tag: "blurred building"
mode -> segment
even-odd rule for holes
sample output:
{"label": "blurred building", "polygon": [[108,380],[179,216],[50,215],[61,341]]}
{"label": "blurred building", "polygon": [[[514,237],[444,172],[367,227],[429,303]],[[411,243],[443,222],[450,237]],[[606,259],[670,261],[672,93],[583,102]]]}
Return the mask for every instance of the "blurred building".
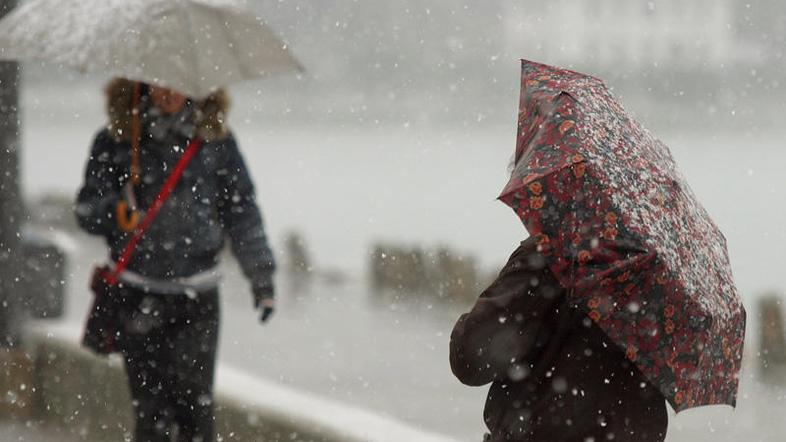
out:
{"label": "blurred building", "polygon": [[759,37],[744,28],[741,18],[753,8],[758,16],[778,8],[775,4],[762,6],[738,0],[664,0],[642,1],[620,0],[551,0],[541,1],[516,2],[508,6],[506,32],[512,54],[561,65],[573,65],[598,71],[619,70],[634,71],[656,67],[661,69],[690,72],[722,69],[738,63],[755,63],[767,56]]}

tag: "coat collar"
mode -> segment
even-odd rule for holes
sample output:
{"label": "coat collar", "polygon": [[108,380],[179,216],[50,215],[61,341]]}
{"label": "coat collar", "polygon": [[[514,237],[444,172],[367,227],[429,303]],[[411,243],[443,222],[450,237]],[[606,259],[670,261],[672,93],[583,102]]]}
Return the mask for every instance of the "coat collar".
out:
{"label": "coat collar", "polygon": [[[131,136],[131,118],[133,103],[134,81],[122,78],[116,78],[107,85],[106,90],[108,125],[109,132],[116,140],[130,142]],[[229,104],[228,96],[222,88],[206,97],[193,102],[194,109],[193,116],[197,136],[208,142],[222,139],[227,136],[226,116],[228,112]]]}

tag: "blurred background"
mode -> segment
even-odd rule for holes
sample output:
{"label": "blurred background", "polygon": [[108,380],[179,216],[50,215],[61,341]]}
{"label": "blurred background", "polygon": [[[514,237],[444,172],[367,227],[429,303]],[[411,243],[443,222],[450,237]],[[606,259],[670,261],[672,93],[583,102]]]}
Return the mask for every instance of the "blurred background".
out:
{"label": "blurred background", "polygon": [[[668,441],[784,440],[786,425],[775,413],[786,405],[786,377],[765,375],[774,364],[761,350],[766,327],[777,327],[786,282],[781,272],[786,259],[785,113],[786,109],[786,2],[775,0],[618,0],[552,1],[324,0],[247,0],[247,4],[282,36],[307,70],[297,78],[273,78],[232,88],[233,107],[229,119],[254,177],[269,233],[283,267],[279,274],[280,309],[270,327],[257,325],[247,286],[231,261],[226,266],[220,362],[258,376],[369,410],[462,441],[480,441],[484,430],[481,413],[486,390],[461,386],[450,374],[447,345],[451,327],[527,234],[517,216],[495,199],[507,180],[506,168],[515,147],[521,57],[601,76],[633,114],[669,145],[695,191],[727,236],[735,277],[749,316],[746,362],[738,409],[712,408],[693,410],[672,419]],[[54,239],[67,254],[67,294],[61,326],[78,328],[88,309],[87,277],[94,263],[105,259],[103,243],[76,231],[70,207],[79,186],[93,136],[106,121],[102,88],[108,78],[75,75],[54,65],[24,65],[20,113],[22,125],[21,179],[31,230]],[[760,305],[766,304],[774,319],[762,322]]]}

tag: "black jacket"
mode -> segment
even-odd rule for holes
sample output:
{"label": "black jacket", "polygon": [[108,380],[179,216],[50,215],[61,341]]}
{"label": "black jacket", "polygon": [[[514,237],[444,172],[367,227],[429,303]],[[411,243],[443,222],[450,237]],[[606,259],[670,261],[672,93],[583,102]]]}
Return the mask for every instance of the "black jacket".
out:
{"label": "black jacket", "polygon": [[[250,281],[255,294],[262,297],[272,296],[275,262],[264,231],[262,218],[255,200],[254,187],[234,138],[229,134],[226,138],[204,144],[186,169],[180,182],[139,244],[128,269],[147,277],[166,279],[189,276],[216,266],[226,235],[230,238],[233,252]],[[131,148],[128,142],[115,140],[107,129],[96,136],[86,168],[84,183],[78,195],[76,214],[79,225],[89,233],[104,236],[110,248],[112,260],[117,261],[131,235],[118,228],[115,211],[125,182],[130,179]],[[142,210],[150,206],[185,149],[187,140],[179,140],[177,149],[170,145],[165,146],[148,139],[142,142],[140,159],[141,179],[135,193]]]}
{"label": "black jacket", "polygon": [[576,442],[613,440],[619,442],[659,442],[665,439],[667,417],[664,397],[582,311],[570,305],[565,291],[552,275],[531,238],[524,242],[513,254],[495,282],[482,294],[471,311],[459,319],[451,335],[450,352],[451,367],[457,378],[465,384],[479,386],[491,383],[483,418],[491,433],[488,441],[547,442]]}

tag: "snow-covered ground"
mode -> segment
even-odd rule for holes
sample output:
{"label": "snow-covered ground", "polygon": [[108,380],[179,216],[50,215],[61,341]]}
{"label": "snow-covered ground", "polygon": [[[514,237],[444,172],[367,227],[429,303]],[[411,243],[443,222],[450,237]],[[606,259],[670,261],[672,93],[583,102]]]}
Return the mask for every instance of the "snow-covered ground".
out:
{"label": "snow-covered ground", "polygon": [[[481,416],[485,390],[464,387],[452,378],[447,362],[448,338],[455,315],[436,306],[374,303],[361,276],[370,243],[377,238],[430,244],[443,243],[477,254],[489,268],[502,263],[524,235],[523,228],[512,212],[494,199],[506,181],[505,168],[514,147],[514,122],[500,122],[500,126],[429,128],[406,125],[371,125],[364,127],[297,126],[274,127],[256,119],[251,111],[241,110],[230,117],[257,184],[272,240],[278,245],[284,232],[294,227],[304,233],[318,266],[344,270],[351,277],[346,285],[315,284],[308,293],[293,296],[284,280],[280,285],[281,309],[270,326],[258,325],[245,284],[230,264],[225,284],[220,361],[250,373],[407,421],[417,426],[455,436],[462,441],[479,441],[483,430]],[[781,268],[786,259],[786,195],[782,169],[786,161],[782,127],[750,134],[682,131],[663,135],[695,190],[728,238],[735,277],[749,312],[751,339],[756,331],[755,298],[766,290],[786,290]],[[40,88],[25,91],[23,175],[25,190],[30,197],[52,192],[75,194],[93,133],[103,121],[101,96],[91,90],[55,91]],[[786,404],[783,389],[764,386],[754,379],[754,359],[748,359],[737,412],[718,407],[688,411],[671,422],[669,441],[774,441],[786,439],[786,422],[778,414]],[[66,320],[75,323],[83,320],[89,298],[86,281],[93,262],[104,258],[100,243],[78,235],[71,263],[70,301]]]}

